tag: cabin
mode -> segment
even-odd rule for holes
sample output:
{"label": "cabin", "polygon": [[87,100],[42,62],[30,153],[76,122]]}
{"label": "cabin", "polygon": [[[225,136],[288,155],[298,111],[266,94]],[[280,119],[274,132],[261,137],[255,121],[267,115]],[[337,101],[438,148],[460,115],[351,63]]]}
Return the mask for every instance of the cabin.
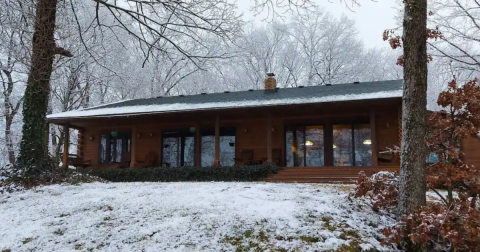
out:
{"label": "cabin", "polygon": [[[235,92],[209,93],[129,100],[79,110],[47,115],[48,123],[62,125],[67,132],[71,129],[78,130],[77,155],[69,155],[69,144],[64,144],[63,165],[90,166],[98,168],[127,167],[218,167],[272,163],[286,168],[278,174],[272,175],[265,181],[286,182],[351,182],[361,170],[370,173],[381,171],[399,171],[400,157],[384,152],[400,143],[401,127],[402,80],[369,82],[284,88],[278,88],[273,74],[267,74],[264,89]],[[467,161],[480,166],[480,139],[469,139],[465,144],[476,148],[464,147]]]}

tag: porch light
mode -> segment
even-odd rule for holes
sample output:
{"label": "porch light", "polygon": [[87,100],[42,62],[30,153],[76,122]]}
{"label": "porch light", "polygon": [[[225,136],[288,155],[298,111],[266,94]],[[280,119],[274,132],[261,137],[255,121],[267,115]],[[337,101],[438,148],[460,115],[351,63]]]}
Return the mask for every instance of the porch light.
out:
{"label": "porch light", "polygon": [[364,140],[363,143],[365,145],[371,145],[372,144],[371,140],[367,139],[368,140]]}
{"label": "porch light", "polygon": [[306,141],[305,144],[307,146],[312,146],[313,144],[313,142],[311,141]]}

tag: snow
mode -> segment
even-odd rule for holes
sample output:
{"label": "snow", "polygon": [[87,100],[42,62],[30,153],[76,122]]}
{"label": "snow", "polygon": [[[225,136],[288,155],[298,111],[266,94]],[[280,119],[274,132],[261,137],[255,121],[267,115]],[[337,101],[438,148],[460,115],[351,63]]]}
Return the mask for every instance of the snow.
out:
{"label": "snow", "polygon": [[396,90],[394,91],[385,91],[369,93],[365,93],[342,95],[334,95],[317,97],[306,99],[299,98],[291,99],[252,100],[229,102],[195,103],[177,103],[152,105],[130,106],[125,106],[109,108],[104,108],[84,109],[53,114],[46,116],[50,119],[73,118],[100,116],[114,116],[136,114],[165,113],[170,112],[187,111],[213,109],[238,108],[265,106],[272,106],[296,104],[323,103],[328,102],[349,101],[387,98],[402,97],[402,90]]}
{"label": "snow", "polygon": [[[354,241],[363,249],[375,248],[381,251],[392,251],[391,248],[381,247],[378,229],[393,224],[393,219],[378,214],[358,199],[348,199],[353,187],[342,185],[251,183],[212,183],[96,183],[77,185],[57,185],[42,187],[32,190],[0,195],[0,250],[25,251],[92,251],[232,251],[253,245],[261,251],[282,249],[300,251],[335,250]],[[354,232],[359,237],[345,236],[346,231]],[[316,241],[307,240],[308,236],[320,240]]]}

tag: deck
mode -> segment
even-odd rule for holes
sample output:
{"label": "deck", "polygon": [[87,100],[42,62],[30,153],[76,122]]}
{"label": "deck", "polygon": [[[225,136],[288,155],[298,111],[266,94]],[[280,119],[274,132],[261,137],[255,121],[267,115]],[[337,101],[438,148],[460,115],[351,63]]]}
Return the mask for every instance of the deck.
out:
{"label": "deck", "polygon": [[399,172],[399,167],[288,167],[276,174],[269,175],[267,179],[260,180],[266,182],[303,183],[330,183],[353,184],[356,182],[360,171],[364,171],[368,175],[381,171]]}

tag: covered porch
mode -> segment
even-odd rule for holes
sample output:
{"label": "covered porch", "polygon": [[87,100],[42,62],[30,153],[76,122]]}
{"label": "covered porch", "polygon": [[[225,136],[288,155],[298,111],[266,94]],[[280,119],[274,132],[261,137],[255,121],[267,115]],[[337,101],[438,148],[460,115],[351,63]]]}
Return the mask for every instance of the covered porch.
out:
{"label": "covered porch", "polygon": [[[116,167],[169,167],[192,166],[196,167],[245,165],[263,163],[274,163],[280,166],[287,167],[286,171],[297,171],[304,174],[313,169],[328,171],[335,171],[330,176],[338,176],[343,171],[356,172],[360,170],[373,171],[399,168],[399,159],[392,156],[381,154],[382,150],[399,144],[399,135],[398,112],[400,99],[377,99],[368,101],[354,101],[335,103],[309,104],[230,109],[207,110],[191,112],[131,115],[111,117],[74,118],[50,120],[50,123],[62,125],[66,131],[73,129],[79,130],[76,163],[87,163],[99,168]],[[64,144],[63,166],[73,165],[67,154],[70,144]],[[68,138],[65,143],[71,143]]]}

